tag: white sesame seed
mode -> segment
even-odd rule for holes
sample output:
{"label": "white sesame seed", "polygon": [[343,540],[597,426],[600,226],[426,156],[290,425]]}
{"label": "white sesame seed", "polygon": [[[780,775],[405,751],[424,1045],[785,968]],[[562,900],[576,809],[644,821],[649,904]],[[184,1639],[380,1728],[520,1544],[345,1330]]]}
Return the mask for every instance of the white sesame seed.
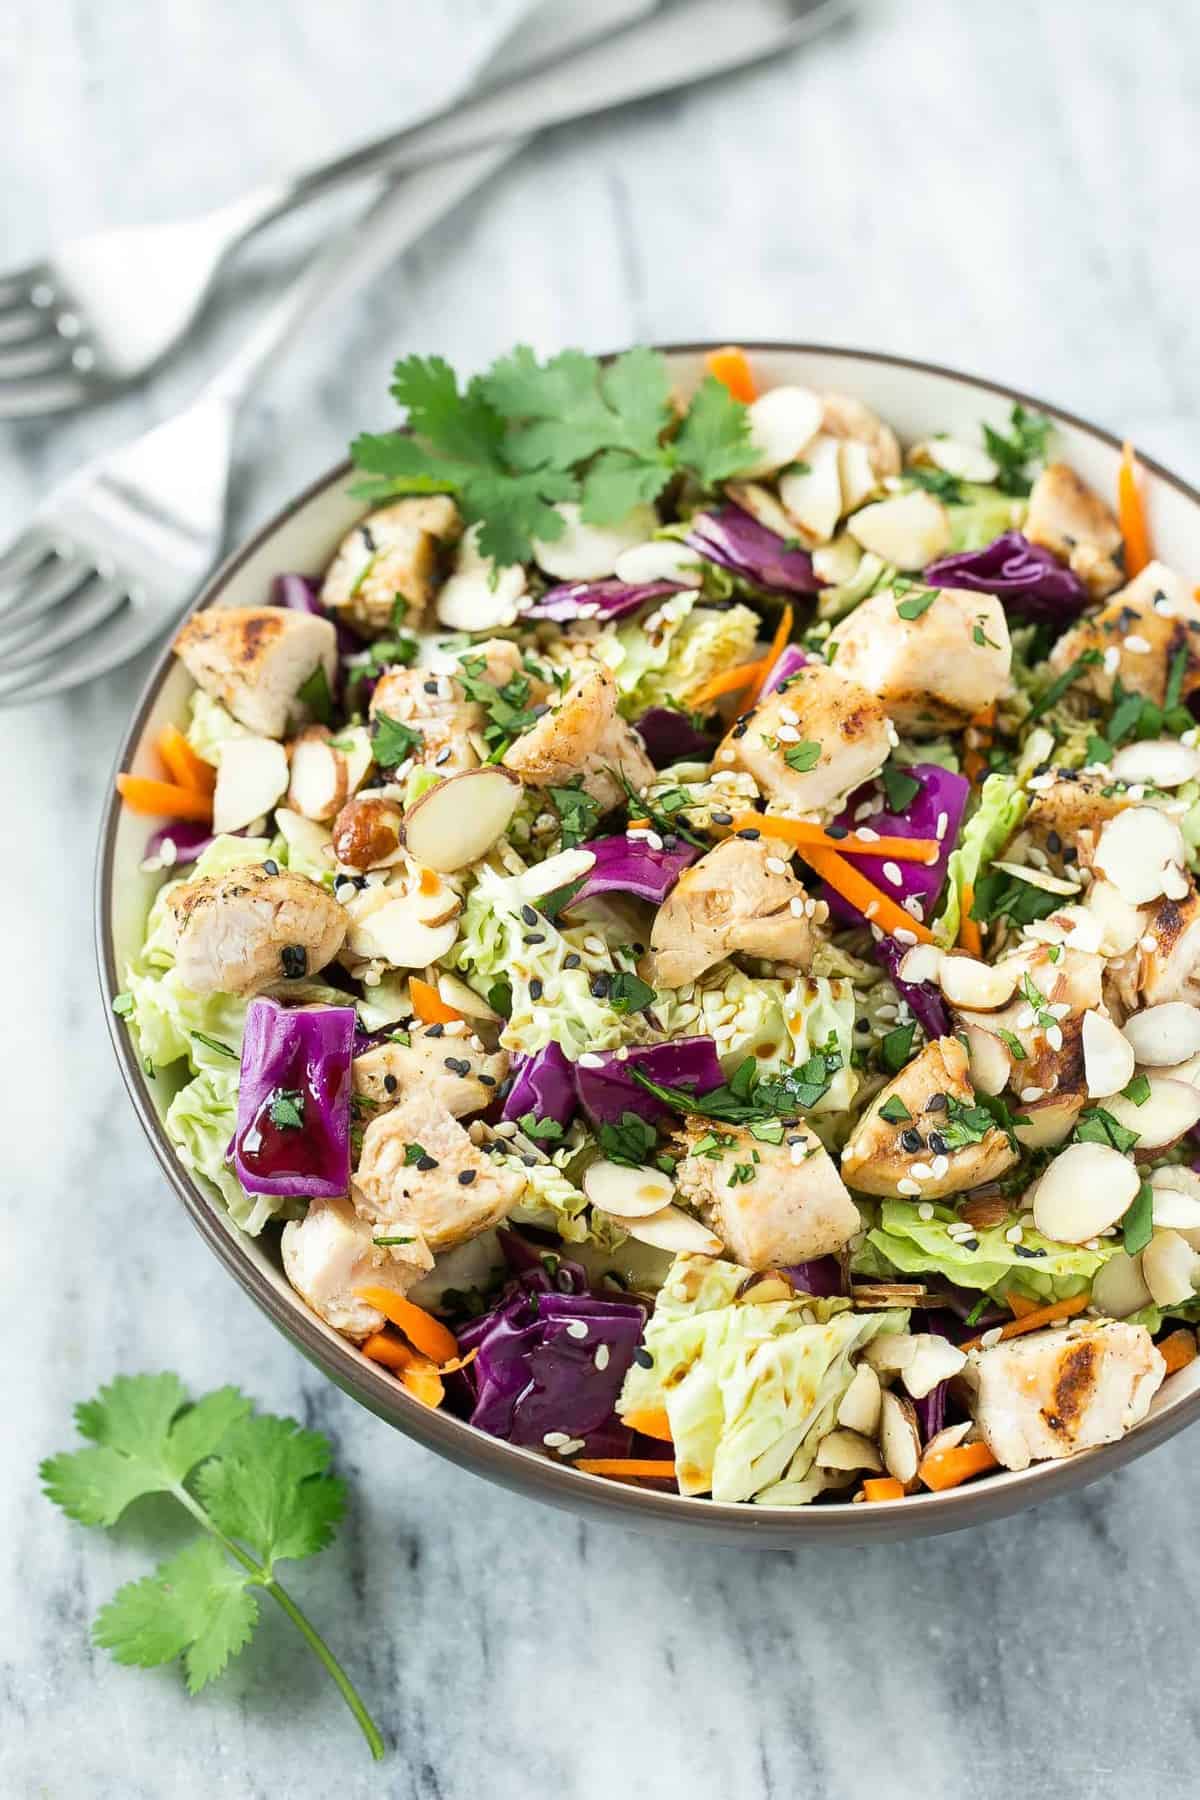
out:
{"label": "white sesame seed", "polygon": [[585,1320],[575,1319],[567,1322],[566,1329],[568,1336],[578,1340],[585,1340],[588,1335],[588,1326]]}
{"label": "white sesame seed", "polygon": [[937,1154],[931,1166],[933,1178],[940,1180],[949,1172],[949,1157],[944,1154]]}
{"label": "white sesame seed", "polygon": [[726,764],[734,762],[735,758],[735,753],[732,748],[726,747],[719,750],[717,754],[719,761]]}
{"label": "white sesame seed", "polygon": [[873,919],[878,910],[878,901],[871,901],[868,905],[865,911],[865,916],[868,921]]}
{"label": "white sesame seed", "polygon": [[605,1065],[605,1057],[595,1053],[584,1053],[577,1059],[580,1067],[591,1069],[600,1068]]}
{"label": "white sesame seed", "polygon": [[791,1145],[789,1149],[789,1160],[792,1165],[799,1165],[806,1159],[807,1147],[802,1141]]}
{"label": "white sesame seed", "polygon": [[518,1128],[515,1121],[499,1121],[494,1127],[494,1131],[497,1136],[508,1138],[515,1136]]}
{"label": "white sesame seed", "polygon": [[907,1196],[915,1196],[920,1194],[920,1188],[918,1182],[905,1175],[897,1181],[897,1192]]}
{"label": "white sesame seed", "polygon": [[1057,1019],[1061,1019],[1067,1017],[1071,1011],[1070,1003],[1064,1002],[1059,1002],[1050,1005],[1047,1009],[1051,1016]]}
{"label": "white sesame seed", "polygon": [[918,942],[917,935],[904,927],[897,927],[893,934],[897,942],[910,947]]}
{"label": "white sesame seed", "polygon": [[580,1438],[568,1438],[564,1444],[558,1447],[558,1454],[563,1457],[577,1454],[579,1450],[585,1448],[585,1440]]}
{"label": "white sesame seed", "polygon": [[593,935],[585,938],[583,944],[584,950],[593,955],[602,955],[606,953],[606,946],[603,940]]}
{"label": "white sesame seed", "polygon": [[854,833],[855,837],[864,842],[875,842],[879,841],[880,834],[871,827],[863,826],[859,826]]}
{"label": "white sesame seed", "polygon": [[917,1209],[920,1218],[927,1221],[933,1219],[935,1210],[932,1204],[928,1202],[922,1202]]}
{"label": "white sesame seed", "polygon": [[780,742],[789,743],[796,743],[800,741],[800,732],[794,725],[781,724],[777,729],[776,736]]}
{"label": "white sesame seed", "polygon": [[1022,1102],[1031,1104],[1043,1098],[1046,1090],[1039,1086],[1031,1086],[1021,1091],[1020,1098]]}
{"label": "white sesame seed", "polygon": [[902,901],[903,907],[909,914],[920,922],[924,921],[924,909],[921,899],[916,895],[910,895]]}
{"label": "white sesame seed", "polygon": [[940,841],[945,838],[948,828],[948,817],[947,813],[943,811],[938,814],[935,832],[936,838]]}
{"label": "white sesame seed", "polygon": [[1023,1233],[1020,1225],[1014,1225],[1005,1232],[1005,1240],[1009,1243],[1015,1245],[1020,1244],[1023,1240]]}
{"label": "white sesame seed", "polygon": [[816,900],[811,902],[812,911],[811,916],[814,923],[821,924],[827,921],[830,916],[828,904],[823,900]]}
{"label": "white sesame seed", "polygon": [[1055,1024],[1045,1028],[1045,1036],[1046,1042],[1050,1049],[1057,1052],[1062,1050],[1064,1041],[1063,1032],[1059,1025]]}
{"label": "white sesame seed", "polygon": [[777,875],[787,874],[787,865],[784,860],[776,856],[770,856],[765,859],[765,866],[768,871]]}
{"label": "white sesame seed", "polygon": [[617,1049],[614,1053],[615,1060],[624,1063],[628,1058],[629,1052],[628,1047],[622,1046]]}
{"label": "white sesame seed", "polygon": [[1135,653],[1148,653],[1151,649],[1151,645],[1145,637],[1138,634],[1129,634],[1123,640],[1125,650]]}
{"label": "white sesame seed", "polygon": [[805,916],[806,906],[812,906],[811,900],[807,901],[798,896],[793,896],[789,902],[789,910],[792,916],[797,918]]}
{"label": "white sesame seed", "polygon": [[559,1431],[551,1431],[544,1434],[543,1439],[543,1445],[550,1449],[560,1449],[571,1442],[569,1434]]}
{"label": "white sesame seed", "polygon": [[980,1341],[981,1347],[992,1348],[1002,1340],[1002,1328],[998,1326],[990,1329],[981,1334]]}
{"label": "white sesame seed", "polygon": [[1116,646],[1111,646],[1104,652],[1103,661],[1103,667],[1106,673],[1110,675],[1114,674],[1120,665],[1120,653]]}
{"label": "white sesame seed", "polygon": [[784,706],[779,709],[779,717],[782,723],[791,726],[797,726],[799,723],[799,716],[794,709]]}
{"label": "white sesame seed", "polygon": [[923,1162],[915,1162],[910,1165],[909,1173],[914,1180],[920,1182],[932,1179],[933,1175],[932,1167]]}
{"label": "white sesame seed", "polygon": [[1032,1008],[1026,1007],[1021,1011],[1016,1020],[1016,1026],[1018,1030],[1030,1030],[1036,1023],[1036,1015]]}
{"label": "white sesame seed", "polygon": [[1146,934],[1139,941],[1139,948],[1144,952],[1148,954],[1154,952],[1157,947],[1157,940],[1155,936],[1151,934]]}
{"label": "white sesame seed", "polygon": [[1153,603],[1154,608],[1161,616],[1170,618],[1176,616],[1176,608],[1172,600],[1166,595],[1160,592],[1155,595]]}
{"label": "white sesame seed", "polygon": [[1099,1251],[1100,1247],[1100,1242],[1098,1238],[1094,1237],[1085,1241],[1084,1247],[1090,1251],[1095,1252]]}
{"label": "white sesame seed", "polygon": [[594,1354],[594,1365],[599,1372],[607,1368],[610,1358],[610,1346],[606,1343],[601,1343],[597,1348]]}
{"label": "white sesame seed", "polygon": [[1038,776],[1031,777],[1026,784],[1028,790],[1036,792],[1043,791],[1054,785],[1055,777],[1052,773],[1048,772]]}
{"label": "white sesame seed", "polygon": [[1136,783],[1128,786],[1126,790],[1127,798],[1134,801],[1140,801],[1145,798],[1146,788],[1144,783]]}

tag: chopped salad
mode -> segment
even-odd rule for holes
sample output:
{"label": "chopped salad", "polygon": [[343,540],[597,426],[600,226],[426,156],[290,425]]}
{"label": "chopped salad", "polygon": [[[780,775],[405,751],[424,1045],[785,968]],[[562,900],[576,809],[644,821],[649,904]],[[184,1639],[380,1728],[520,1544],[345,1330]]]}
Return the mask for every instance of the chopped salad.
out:
{"label": "chopped salad", "polygon": [[908,445],[857,396],[760,383],[742,351],[714,351],[694,392],[675,392],[665,359],[641,349],[609,361],[518,350],[463,386],[440,359],[407,358],[394,372],[408,427],[354,443],[362,511],[323,569],[280,575],[260,605],[210,608],[186,620],[174,648],[195,682],[185,719],[158,740],[161,775],[121,775],[124,805],[155,817],[144,866],[162,877],[117,1006],[166,1098],[164,1127],[183,1165],[217,1194],[241,1231],[278,1233],[283,1270],[303,1302],[420,1400],[580,1471],[698,1497],[768,1505],[895,1500],[1114,1441],[1140,1422],[1164,1379],[1195,1358],[1200,1306],[1200,742],[1200,598],[1152,553],[1131,451],[1111,504],[1057,456],[1051,423],[1018,406],[967,442],[942,434]]}

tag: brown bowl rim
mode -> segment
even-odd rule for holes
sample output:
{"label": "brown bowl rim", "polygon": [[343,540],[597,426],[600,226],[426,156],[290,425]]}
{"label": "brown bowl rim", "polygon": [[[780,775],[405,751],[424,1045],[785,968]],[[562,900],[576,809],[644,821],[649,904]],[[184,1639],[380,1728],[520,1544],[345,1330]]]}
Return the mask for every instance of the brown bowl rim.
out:
{"label": "brown bowl rim", "polygon": [[[279,1293],[246,1256],[215,1206],[174,1155],[130,1039],[111,1005],[120,987],[113,943],[111,893],[119,806],[114,782],[110,781],[100,827],[95,873],[95,927],[98,971],[108,1029],[126,1090],[165,1176],[200,1234],[234,1278],[292,1343],[342,1389],[389,1423],[447,1459],[501,1485],[570,1511],[590,1513],[636,1529],[683,1529],[748,1547],[817,1540],[850,1543],[921,1536],[955,1530],[1007,1515],[1083,1486],[1165,1442],[1200,1416],[1200,1390],[1165,1409],[1118,1441],[1059,1462],[1037,1464],[1014,1480],[999,1476],[941,1494],[928,1493],[866,1507],[849,1503],[785,1508],[715,1501],[638,1488],[590,1475],[490,1436],[451,1414],[424,1407],[347,1343],[331,1339],[304,1305]],[[727,341],[739,341],[748,352],[820,355],[943,378],[1036,410],[1120,450],[1121,438],[1090,420],[1005,384],[933,362],[892,353],[816,343],[716,339],[654,346],[665,355],[701,355]],[[223,560],[188,607],[186,617],[216,602],[241,567],[295,515],[351,470],[347,459],[319,476]],[[172,662],[168,643],[148,676],[116,755],[112,775],[127,769]],[[1142,466],[1200,508],[1200,491],[1150,457],[1139,455]]]}

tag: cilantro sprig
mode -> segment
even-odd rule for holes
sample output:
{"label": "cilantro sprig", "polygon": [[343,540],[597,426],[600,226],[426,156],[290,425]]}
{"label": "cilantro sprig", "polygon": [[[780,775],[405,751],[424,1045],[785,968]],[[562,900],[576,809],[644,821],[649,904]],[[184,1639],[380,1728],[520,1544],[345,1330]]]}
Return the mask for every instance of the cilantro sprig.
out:
{"label": "cilantro sprig", "polygon": [[1028,411],[1018,402],[1012,408],[1010,416],[1010,431],[1007,436],[984,423],[982,428],[986,449],[999,467],[995,485],[1004,493],[1020,497],[1027,496],[1032,488],[1027,465],[1045,460],[1052,422],[1041,415]]}
{"label": "cilantro sprig", "polygon": [[690,1089],[668,1086],[654,1082],[641,1068],[631,1067],[635,1080],[666,1105],[679,1112],[706,1117],[728,1124],[747,1125],[795,1117],[801,1112],[813,1108],[826,1093],[844,1062],[834,1033],[800,1065],[763,1075],[753,1057],[746,1057],[727,1083],[700,1096]]}
{"label": "cilantro sprig", "polygon": [[678,473],[708,489],[751,465],[754,459],[746,407],[710,376],[701,385],[681,419],[676,418],[665,359],[647,348],[633,349],[606,365],[578,350],[565,350],[541,364],[530,348],[521,345],[461,387],[453,369],[442,358],[411,356],[395,364],[391,393],[406,411],[409,431],[360,436],[351,447],[355,464],[369,477],[354,490],[372,501],[407,493],[452,492],[468,524],[479,524],[479,550],[503,566],[532,558],[535,540],[554,541],[565,530],[558,504],[577,501],[586,524],[615,524],[637,504],[652,502]]}
{"label": "cilantro sprig", "polygon": [[383,1739],[356,1690],[324,1641],[274,1575],[277,1562],[311,1556],[328,1546],[345,1508],[345,1484],[329,1473],[330,1449],[327,1439],[281,1416],[253,1413],[251,1402],[234,1387],[219,1388],[192,1404],[178,1376],[166,1373],[119,1377],[75,1410],[77,1427],[90,1446],[46,1459],[39,1470],[46,1496],[82,1525],[113,1527],[135,1500],[150,1494],[170,1495],[204,1531],[147,1577],[122,1586],[96,1617],[92,1635],[119,1663],[152,1668],[182,1658],[189,1694],[202,1690],[249,1641],[259,1620],[258,1593],[267,1593],[291,1620],[341,1692],[377,1760],[384,1755]]}

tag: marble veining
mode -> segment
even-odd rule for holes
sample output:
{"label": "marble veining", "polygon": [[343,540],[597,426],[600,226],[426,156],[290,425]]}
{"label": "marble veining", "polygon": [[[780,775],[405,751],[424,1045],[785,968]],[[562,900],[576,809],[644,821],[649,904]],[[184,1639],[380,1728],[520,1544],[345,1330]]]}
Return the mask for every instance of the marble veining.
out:
{"label": "marble veining", "polygon": [[[568,1796],[596,1800],[634,1789],[670,1800],[992,1795],[1181,1798],[1193,1792],[1200,1739],[1187,1611],[1199,1577],[1193,1433],[1079,1495],[963,1536],[841,1554],[725,1552],[587,1525],[485,1486],[390,1432],[304,1365],[227,1279],[166,1191],[120,1089],[98,1008],[90,942],[90,871],[99,798],[146,660],[75,696],[0,717],[7,878],[0,888],[5,947],[3,1335],[7,1424],[1,1502],[0,1795],[125,1800]],[[436,349],[473,366],[519,337],[543,348],[715,335],[794,337],[890,348],[996,374],[1124,431],[1193,480],[1200,479],[1200,181],[1196,156],[1200,18],[1192,1],[897,4],[863,5],[856,22],[787,63],[546,139],[280,365],[243,417],[230,525],[236,540],[338,455],[354,429],[387,420],[386,370],[399,349]],[[0,41],[0,267],[27,261],[49,236],[203,205],[418,111],[464,76],[520,0],[209,0],[185,9],[136,0],[9,0]],[[230,1380],[332,1435],[353,1498],[337,1547],[297,1573],[296,1587],[367,1693],[392,1748],[376,1770],[327,1682],[275,1618],[226,1681],[190,1703],[175,1672],[125,1672],[88,1646],[86,1621],[120,1581],[147,1568],[147,1530],[83,1533],[38,1498],[36,1459],[70,1442],[70,1406],[115,1372],[167,1366],[201,1389]],[[323,227],[310,217],[244,254],[187,352],[153,387],[74,420],[0,427],[0,537],[74,463],[179,404]]]}

